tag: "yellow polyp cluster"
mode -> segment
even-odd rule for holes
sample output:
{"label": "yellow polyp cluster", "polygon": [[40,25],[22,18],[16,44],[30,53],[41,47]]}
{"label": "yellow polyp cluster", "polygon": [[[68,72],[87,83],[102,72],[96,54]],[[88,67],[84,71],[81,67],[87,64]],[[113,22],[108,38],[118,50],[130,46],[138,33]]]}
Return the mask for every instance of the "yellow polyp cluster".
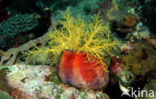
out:
{"label": "yellow polyp cluster", "polygon": [[[55,27],[53,31],[49,32],[47,36],[50,40],[49,41],[49,46],[47,49],[36,47],[37,50],[30,51],[28,54],[31,55],[36,55],[42,53],[45,55],[50,55],[52,60],[52,64],[59,60],[61,55],[64,50],[69,50],[75,52],[83,52],[87,54],[88,56],[90,55],[91,55],[95,58],[99,59],[99,62],[103,64],[104,65],[106,65],[104,61],[102,60],[105,60],[107,56],[111,56],[112,54],[112,50],[118,50],[117,48],[120,44],[116,39],[112,39],[110,36],[111,33],[109,29],[109,24],[104,22],[100,17],[99,15],[95,15],[93,18],[92,22],[86,22],[80,18],[79,17],[75,18],[71,16],[69,10],[66,11],[66,12],[62,14],[63,18],[63,20],[59,21],[59,23],[61,27],[59,28]],[[87,60],[92,61],[89,57],[87,58],[89,59]]]}

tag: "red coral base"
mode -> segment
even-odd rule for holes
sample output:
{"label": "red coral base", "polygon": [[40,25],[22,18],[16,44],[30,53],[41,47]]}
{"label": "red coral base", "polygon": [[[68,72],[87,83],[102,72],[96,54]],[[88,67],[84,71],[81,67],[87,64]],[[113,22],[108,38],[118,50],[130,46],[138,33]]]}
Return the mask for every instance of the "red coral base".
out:
{"label": "red coral base", "polygon": [[64,83],[68,84],[77,88],[81,88],[85,89],[90,90],[90,89],[95,90],[103,89],[107,84],[109,79],[107,70],[107,66],[101,66],[98,59],[92,58],[90,55],[91,61],[88,62],[88,59],[86,54],[81,52],[74,52],[76,53],[69,51],[64,51],[64,52],[58,66],[58,73],[60,78],[63,82]]}

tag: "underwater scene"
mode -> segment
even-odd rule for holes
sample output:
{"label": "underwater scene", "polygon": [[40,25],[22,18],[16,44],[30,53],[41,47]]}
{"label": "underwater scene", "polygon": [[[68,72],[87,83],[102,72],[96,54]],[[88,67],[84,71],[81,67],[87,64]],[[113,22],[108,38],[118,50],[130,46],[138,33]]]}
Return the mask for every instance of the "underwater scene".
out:
{"label": "underwater scene", "polygon": [[156,99],[156,0],[0,0],[0,99]]}

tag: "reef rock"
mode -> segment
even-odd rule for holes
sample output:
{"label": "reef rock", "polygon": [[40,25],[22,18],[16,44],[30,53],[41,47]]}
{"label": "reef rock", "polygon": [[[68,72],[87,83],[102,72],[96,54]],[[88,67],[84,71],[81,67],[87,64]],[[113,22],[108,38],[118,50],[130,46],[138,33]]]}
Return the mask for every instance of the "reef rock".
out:
{"label": "reef rock", "polygon": [[67,86],[63,84],[57,84],[51,81],[45,81],[45,76],[49,75],[51,73],[49,67],[45,65],[33,65],[33,66],[22,64],[15,64],[17,65],[10,66],[6,66],[6,68],[12,68],[8,70],[12,71],[11,72],[7,74],[7,79],[9,83],[8,85],[12,87],[14,89],[11,94],[14,97],[20,97],[20,99],[109,99],[109,98],[105,93],[101,92],[79,90],[75,88]]}

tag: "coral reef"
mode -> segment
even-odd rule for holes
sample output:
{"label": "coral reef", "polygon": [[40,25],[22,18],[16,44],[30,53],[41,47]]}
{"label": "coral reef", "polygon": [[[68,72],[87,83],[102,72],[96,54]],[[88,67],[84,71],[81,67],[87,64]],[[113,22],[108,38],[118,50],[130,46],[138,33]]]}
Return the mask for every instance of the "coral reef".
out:
{"label": "coral reef", "polygon": [[[112,99],[129,97],[123,94],[135,91],[137,95],[139,89],[140,93],[143,90],[156,90],[156,38],[155,32],[156,22],[156,6],[156,0],[0,0],[0,98],[31,99],[108,99],[112,98]],[[133,98],[140,98],[138,95]],[[146,95],[145,95],[141,98],[146,98]],[[155,97],[156,93],[151,97]]]}
{"label": "coral reef", "polygon": [[0,35],[2,35],[6,40],[11,39],[16,35],[20,33],[27,32],[35,28],[39,24],[37,20],[32,17],[28,14],[22,14],[24,15],[20,14],[17,14],[11,17],[7,20],[1,23],[0,24]]}

